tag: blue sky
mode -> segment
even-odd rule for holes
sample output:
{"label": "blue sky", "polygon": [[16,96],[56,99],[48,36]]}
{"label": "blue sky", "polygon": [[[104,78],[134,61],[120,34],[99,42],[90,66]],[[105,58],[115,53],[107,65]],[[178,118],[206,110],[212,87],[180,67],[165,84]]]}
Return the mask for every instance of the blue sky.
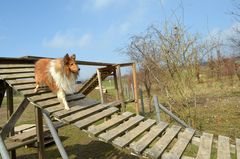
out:
{"label": "blue sky", "polygon": [[[76,53],[79,60],[109,62],[114,63],[129,62],[126,56],[119,54],[119,49],[123,48],[129,43],[129,38],[133,35],[142,33],[151,24],[160,25],[166,20],[175,21],[175,15],[179,17],[183,20],[185,25],[190,31],[194,33],[198,32],[203,37],[207,37],[209,33],[220,31],[227,32],[235,23],[232,17],[228,14],[233,8],[231,0],[177,0],[43,0],[39,1],[33,0],[14,0],[2,1],[0,7],[0,56],[9,57],[17,57],[27,55],[54,57],[62,57],[65,53],[72,52]],[[92,73],[94,69],[85,69],[88,71],[83,72],[83,76],[88,76]]]}

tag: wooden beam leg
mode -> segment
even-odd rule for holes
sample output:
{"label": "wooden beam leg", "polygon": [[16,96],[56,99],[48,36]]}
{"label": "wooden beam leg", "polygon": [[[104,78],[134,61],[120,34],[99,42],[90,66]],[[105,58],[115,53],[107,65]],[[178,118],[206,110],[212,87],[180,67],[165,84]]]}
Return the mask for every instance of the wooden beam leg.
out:
{"label": "wooden beam leg", "polygon": [[0,108],[5,94],[6,88],[6,83],[2,80],[0,80]]}
{"label": "wooden beam leg", "polygon": [[6,124],[3,126],[1,134],[3,139],[4,140],[7,136],[13,129],[17,121],[20,117],[29,103],[29,101],[25,98],[22,102],[18,107],[16,110],[10,117]]}
{"label": "wooden beam leg", "polygon": [[125,102],[124,97],[122,83],[121,74],[120,65],[117,65],[117,71],[118,85],[119,95],[121,103],[122,108],[122,112],[125,112],[126,108],[125,110],[125,105],[124,100]]}
{"label": "wooden beam leg", "polygon": [[[14,111],[13,98],[13,90],[9,85],[7,88],[7,117],[9,121],[10,116],[12,115]],[[12,150],[10,154],[12,159],[16,159],[16,150]],[[15,134],[14,129],[15,128],[13,128],[9,135],[9,136],[13,136]]]}
{"label": "wooden beam leg", "polygon": [[103,92],[102,83],[101,73],[99,69],[97,69],[97,74],[99,86],[99,89],[101,98],[101,102],[103,105],[104,101],[104,96]]}
{"label": "wooden beam leg", "polygon": [[117,79],[116,70],[114,70],[113,75],[114,79],[114,83],[116,92],[116,100],[119,100],[119,95],[120,97],[118,89],[118,84]]}
{"label": "wooden beam leg", "polygon": [[136,113],[139,114],[139,108],[138,93],[138,89],[137,76],[136,65],[134,62],[132,66],[133,78],[134,89],[134,93],[135,107]]}
{"label": "wooden beam leg", "polygon": [[36,130],[37,137],[38,153],[38,157],[39,159],[43,159],[45,158],[44,151],[44,140],[43,127],[43,123],[42,112],[40,108],[36,107],[35,108],[35,114]]}

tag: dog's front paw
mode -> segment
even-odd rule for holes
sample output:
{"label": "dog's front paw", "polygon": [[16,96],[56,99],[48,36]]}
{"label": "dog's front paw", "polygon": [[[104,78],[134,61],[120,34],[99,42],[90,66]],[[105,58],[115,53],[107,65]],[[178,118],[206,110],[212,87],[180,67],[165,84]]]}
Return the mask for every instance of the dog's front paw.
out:
{"label": "dog's front paw", "polygon": [[69,107],[65,107],[65,109],[69,111],[71,109]]}

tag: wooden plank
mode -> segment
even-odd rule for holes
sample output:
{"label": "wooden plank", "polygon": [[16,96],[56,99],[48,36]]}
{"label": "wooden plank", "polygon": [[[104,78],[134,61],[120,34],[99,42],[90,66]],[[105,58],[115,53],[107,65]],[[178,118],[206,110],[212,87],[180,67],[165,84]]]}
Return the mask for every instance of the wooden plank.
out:
{"label": "wooden plank", "polygon": [[121,148],[122,148],[126,146],[136,138],[147,130],[156,123],[156,121],[151,119],[148,119],[148,120],[141,122],[138,126],[131,130],[121,137],[119,137],[114,140],[113,139],[113,144]]}
{"label": "wooden plank", "polygon": [[144,152],[148,157],[153,158],[158,158],[162,155],[164,151],[174,138],[177,135],[181,128],[180,126],[173,125],[172,127],[167,129],[166,132],[150,149],[148,149]]}
{"label": "wooden plank", "polygon": [[6,145],[6,146],[9,151],[14,150],[23,146],[34,143],[34,141],[35,143],[37,139],[35,138],[22,142],[23,141],[12,141],[12,140],[8,138],[9,139],[7,139],[4,141]]}
{"label": "wooden plank", "polygon": [[[97,102],[93,101],[95,102],[87,102],[83,105],[84,104],[79,103],[79,105],[73,107],[72,106],[70,110],[62,110],[54,113],[53,116],[57,117],[58,118],[62,118],[74,113],[82,110],[85,108],[85,109],[93,106],[99,103]],[[113,102],[104,104],[102,105],[111,106],[115,106],[119,104],[118,102]]]}
{"label": "wooden plank", "polygon": [[8,69],[0,69],[0,74],[7,74],[22,73],[31,73],[29,72],[33,73],[34,72],[34,68],[18,68],[12,69],[6,68]]}
{"label": "wooden plank", "polygon": [[119,94],[119,98],[121,102],[121,108],[122,112],[125,112],[126,107],[125,109],[125,107],[123,90],[122,82],[121,71],[120,65],[117,65],[116,74],[117,72],[118,87]]}
{"label": "wooden plank", "polygon": [[102,111],[103,112],[98,113],[84,119],[80,120],[73,124],[76,126],[81,129],[86,127],[93,123],[94,123],[100,120],[113,114],[119,111],[119,109],[115,107],[111,107],[107,109]]}
{"label": "wooden plank", "polygon": [[[36,137],[36,127],[33,127],[35,128],[29,131],[24,132],[20,134],[18,134],[9,138],[10,139],[13,141],[25,141]],[[49,129],[45,127],[43,129],[44,134],[45,133],[49,133]]]}
{"label": "wooden plank", "polygon": [[34,89],[36,86],[36,84],[34,83],[30,84],[25,84],[19,85],[15,85],[14,88],[18,90],[25,90]]}
{"label": "wooden plank", "polygon": [[[43,101],[35,102],[42,107],[43,108],[44,108],[54,105],[60,104],[60,100],[59,102],[58,98],[51,98],[53,99],[48,99]],[[67,96],[66,99],[69,103],[70,101],[84,98],[85,96],[81,94],[73,94],[75,95]]]}
{"label": "wooden plank", "polygon": [[42,112],[40,108],[36,107],[35,108],[35,118],[36,130],[37,142],[38,152],[37,150],[38,154],[38,158],[40,159],[44,159],[45,158],[44,147],[44,130],[43,125]]}
{"label": "wooden plank", "polygon": [[37,91],[39,92],[35,92],[33,88],[32,90],[22,90],[18,92],[20,92],[24,95],[27,96],[31,96],[39,94],[47,93],[52,92],[48,89],[42,90],[44,89]]}
{"label": "wooden plank", "polygon": [[160,121],[157,125],[153,126],[148,133],[147,133],[139,140],[130,144],[130,149],[135,152],[133,153],[139,154],[145,150],[152,142],[153,141],[167,128],[168,124],[164,122],[162,122]]}
{"label": "wooden plank", "polygon": [[8,134],[11,130],[13,130],[14,127],[17,121],[20,117],[29,103],[29,101],[25,98],[22,102],[18,107],[14,113],[12,114],[10,118],[4,126],[1,133],[3,139],[5,139]]}
{"label": "wooden plank", "polygon": [[35,102],[44,100],[54,98],[56,98],[56,94],[52,92],[50,92],[48,93],[36,94],[30,97],[29,98],[33,101]]}
{"label": "wooden plank", "polygon": [[15,80],[17,79],[7,80],[7,84],[8,83],[14,86],[15,85],[17,85],[21,84],[19,85],[24,84],[28,84],[35,83],[35,79],[33,78],[22,78],[24,79],[19,79]]}
{"label": "wooden plank", "polygon": [[230,150],[229,137],[227,137],[219,135],[218,138],[218,146],[217,155],[217,159],[229,159],[231,158],[230,154]]}
{"label": "wooden plank", "polygon": [[35,124],[21,124],[23,125],[16,126],[14,129],[16,133],[21,133],[26,130],[31,128],[35,127]]}
{"label": "wooden plank", "polygon": [[107,142],[108,142],[112,140],[126,131],[130,129],[136,125],[144,119],[144,117],[138,115],[136,116],[131,118],[127,121],[114,128],[110,130],[105,133],[100,134],[99,137],[101,139]]}
{"label": "wooden plank", "polygon": [[123,114],[116,116],[109,120],[108,120],[105,122],[101,124],[97,125],[93,125],[88,128],[88,132],[92,135],[97,135],[116,125],[124,121],[125,120],[126,120],[132,116],[133,116],[133,113],[129,112],[124,112]]}
{"label": "wooden plank", "polygon": [[75,113],[70,115],[63,118],[61,119],[64,121],[68,123],[72,123],[77,121],[92,114],[96,113],[105,109],[110,106],[107,104],[100,104],[98,105],[85,110],[78,112]]}
{"label": "wooden plank", "polygon": [[36,66],[33,64],[0,64],[0,69],[9,69],[12,68],[10,69],[21,68],[33,68]]}
{"label": "wooden plank", "polygon": [[133,63],[132,66],[132,72],[133,78],[134,92],[135,106],[135,110],[138,115],[139,113],[139,108],[138,93],[139,90],[138,85],[137,74],[136,67],[136,63]]}
{"label": "wooden plank", "polygon": [[196,131],[190,128],[186,128],[182,134],[181,132],[178,136],[178,138],[177,142],[176,142],[168,153],[164,153],[162,158],[165,159],[180,159],[180,158],[182,155],[184,151],[189,143],[195,132]]}
{"label": "wooden plank", "polygon": [[210,159],[211,153],[212,144],[213,138],[213,134],[205,133],[204,132],[202,136],[201,136],[199,149],[197,155],[196,159]]}
{"label": "wooden plank", "polygon": [[[74,101],[72,101],[68,103],[70,108],[69,112],[70,111],[71,113],[71,109],[74,108],[73,110],[78,109],[73,107],[79,107],[80,110],[82,110],[92,107],[90,106],[94,106],[98,104],[99,104],[99,102],[91,99],[85,98],[80,100]],[[50,114],[60,111],[65,110],[63,105],[61,104],[59,104],[57,105],[45,108],[46,111]],[[64,115],[61,117],[65,117]],[[57,117],[57,115],[54,116]],[[59,115],[61,115],[60,113]]]}
{"label": "wooden plank", "polygon": [[5,80],[11,79],[15,79],[28,78],[32,78],[36,75],[33,73],[19,73],[17,74],[8,74],[0,75],[1,78]]}
{"label": "wooden plank", "polygon": [[237,159],[240,159],[240,139],[236,139],[236,149]]}

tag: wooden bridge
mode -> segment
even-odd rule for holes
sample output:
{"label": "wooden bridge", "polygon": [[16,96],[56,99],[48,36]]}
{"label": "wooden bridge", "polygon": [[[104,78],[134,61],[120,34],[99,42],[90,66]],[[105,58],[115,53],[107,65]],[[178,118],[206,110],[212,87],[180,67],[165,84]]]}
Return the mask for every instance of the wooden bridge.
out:
{"label": "wooden bridge", "polygon": [[[51,133],[62,157],[63,158],[68,158],[67,153],[64,148],[58,135],[56,129],[68,124],[72,125],[87,133],[92,137],[98,140],[111,144],[120,149],[129,149],[133,154],[153,158],[177,159],[178,158],[191,159],[195,158],[200,159],[204,159],[211,158],[214,149],[216,149],[218,159],[226,159],[231,158],[230,152],[233,150],[233,154],[239,159],[240,157],[240,140],[236,138],[236,145],[231,145],[228,137],[222,136],[218,136],[217,142],[213,140],[213,134],[203,133],[200,138],[194,137],[195,130],[174,125],[170,125],[162,121],[158,122],[152,119],[148,119],[138,114],[138,105],[137,93],[135,93],[135,101],[137,114],[125,111],[123,98],[121,88],[121,82],[118,77],[118,96],[116,101],[106,103],[103,98],[100,103],[85,96],[97,86],[101,84],[101,80],[112,74],[117,82],[116,74],[121,75],[114,70],[122,66],[113,64],[97,63],[91,63],[78,61],[78,64],[92,64],[100,66],[106,66],[103,70],[94,75],[80,91],[66,97],[71,109],[68,111],[64,110],[57,98],[50,90],[46,89],[42,90],[37,93],[34,92],[35,85],[34,76],[34,65],[35,59],[0,58],[0,76],[2,89],[0,95],[2,100],[5,89],[7,89],[8,99],[10,108],[11,116],[6,124],[2,127],[0,141],[0,150],[2,158],[10,159],[8,151],[12,151],[12,158],[14,158],[14,150],[19,147],[37,141],[38,145],[38,154],[39,158],[44,158],[44,149],[43,142],[44,134]],[[36,127],[30,131],[25,132],[18,134],[14,134],[13,130],[17,121],[29,103],[35,106],[36,110]],[[24,96],[24,99],[14,113],[11,107],[12,95],[12,88]],[[198,146],[198,153],[194,156],[188,156],[184,154],[187,147],[194,144]],[[47,123],[47,127],[43,127],[42,115]],[[61,122],[53,123],[52,117],[56,118]],[[135,85],[135,91],[138,89]],[[9,132],[12,135],[8,136]]]}

